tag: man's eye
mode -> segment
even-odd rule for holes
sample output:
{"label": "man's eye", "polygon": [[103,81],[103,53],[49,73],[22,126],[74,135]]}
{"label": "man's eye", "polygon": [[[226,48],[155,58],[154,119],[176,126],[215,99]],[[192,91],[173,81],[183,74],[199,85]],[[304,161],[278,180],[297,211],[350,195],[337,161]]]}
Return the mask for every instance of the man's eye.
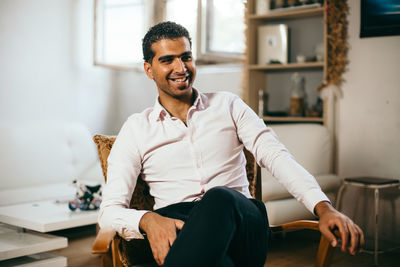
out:
{"label": "man's eye", "polygon": [[161,59],[161,63],[167,63],[167,64],[172,62],[173,59],[171,58],[163,58],[165,59]]}
{"label": "man's eye", "polygon": [[183,56],[182,59],[184,61],[188,61],[192,60],[192,56]]}

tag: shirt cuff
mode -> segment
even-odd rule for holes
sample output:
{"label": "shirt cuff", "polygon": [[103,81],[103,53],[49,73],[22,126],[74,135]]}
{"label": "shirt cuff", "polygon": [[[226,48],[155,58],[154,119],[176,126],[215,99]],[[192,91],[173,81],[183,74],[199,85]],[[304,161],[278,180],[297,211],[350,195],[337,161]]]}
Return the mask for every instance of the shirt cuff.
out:
{"label": "shirt cuff", "polygon": [[327,202],[331,204],[331,202],[329,199],[322,190],[318,189],[313,189],[309,191],[304,199],[303,203],[308,210],[315,215],[315,206],[320,202]]}
{"label": "shirt cuff", "polygon": [[[125,215],[125,217],[123,221],[118,219],[113,223],[112,227],[118,232],[121,237],[128,241],[134,239],[144,239],[144,237],[139,228],[139,224],[141,219],[143,215],[151,211],[145,210],[137,210],[131,209],[133,210],[126,210],[128,211]],[[128,223],[125,222],[130,222]]]}

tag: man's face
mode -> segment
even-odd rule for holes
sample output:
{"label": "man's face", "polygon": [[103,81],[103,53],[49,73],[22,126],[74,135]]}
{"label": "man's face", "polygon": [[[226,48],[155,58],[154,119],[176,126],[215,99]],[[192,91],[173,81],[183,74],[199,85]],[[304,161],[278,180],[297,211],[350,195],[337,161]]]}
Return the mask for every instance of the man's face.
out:
{"label": "man's face", "polygon": [[194,81],[196,73],[195,64],[192,55],[189,40],[184,37],[174,39],[163,39],[152,44],[151,47],[155,55],[151,62],[152,63],[145,62],[144,66],[147,76],[155,81],[159,91],[160,98],[171,97],[178,99],[191,96],[192,92],[192,85]]}

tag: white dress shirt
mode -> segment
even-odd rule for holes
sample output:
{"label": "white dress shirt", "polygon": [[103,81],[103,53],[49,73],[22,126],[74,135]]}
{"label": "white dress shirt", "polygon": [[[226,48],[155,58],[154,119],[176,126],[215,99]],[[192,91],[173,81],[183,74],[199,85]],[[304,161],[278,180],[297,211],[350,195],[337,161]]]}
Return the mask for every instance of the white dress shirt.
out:
{"label": "white dress shirt", "polygon": [[128,240],[142,237],[139,231],[139,221],[147,211],[128,209],[132,193],[135,187],[138,175],[142,173],[142,179],[149,185],[150,193],[155,199],[154,210],[175,203],[199,199],[210,189],[217,186],[225,186],[236,190],[250,198],[245,167],[246,162],[243,150],[243,145],[252,153],[260,166],[266,168],[287,188],[289,192],[307,207],[312,213],[316,204],[321,201],[329,201],[311,174],[298,164],[283,145],[279,142],[275,134],[238,96],[225,92],[204,94],[197,91],[197,97],[187,116],[187,126],[180,120],[170,115],[157,100],[154,106],[129,117],[121,129],[111,151],[108,161],[108,179],[103,191],[103,198],[99,215],[99,223],[101,227],[111,227]]}

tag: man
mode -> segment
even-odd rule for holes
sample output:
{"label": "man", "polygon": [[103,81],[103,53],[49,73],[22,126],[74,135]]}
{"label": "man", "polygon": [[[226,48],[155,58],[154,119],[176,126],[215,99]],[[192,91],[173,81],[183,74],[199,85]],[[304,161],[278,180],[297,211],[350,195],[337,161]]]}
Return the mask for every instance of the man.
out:
{"label": "man", "polygon": [[[295,161],[274,134],[240,98],[230,93],[203,94],[192,87],[196,74],[196,70],[191,51],[191,40],[186,29],[172,22],[165,22],[154,26],[148,31],[143,40],[144,68],[148,77],[156,82],[159,96],[154,106],[130,117],[122,127],[108,159],[108,181],[104,189],[99,221],[101,227],[112,227],[123,237],[129,239],[146,236],[158,265],[172,266],[263,266],[266,257],[269,232],[267,216],[264,204],[250,197],[246,175],[243,147],[247,148],[255,157],[259,165],[271,171],[274,176],[282,182],[291,193],[320,218],[320,230],[335,247],[339,243],[330,230],[337,227],[341,235],[343,252],[347,248],[354,255],[364,243],[363,231],[347,217],[335,210],[312,176]],[[151,195],[155,198],[154,212],[127,209],[139,174],[149,186]]]}

